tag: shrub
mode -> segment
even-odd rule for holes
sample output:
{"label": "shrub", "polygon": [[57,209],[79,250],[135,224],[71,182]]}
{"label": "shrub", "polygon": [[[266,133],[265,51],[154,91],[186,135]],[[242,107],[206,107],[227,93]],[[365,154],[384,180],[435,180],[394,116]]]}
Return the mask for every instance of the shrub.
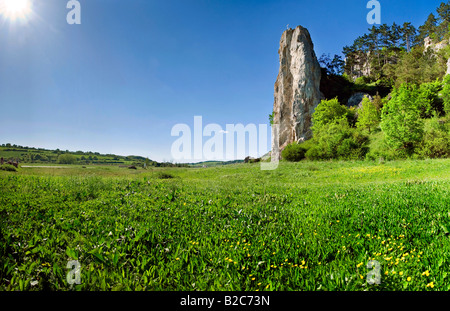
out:
{"label": "shrub", "polygon": [[356,126],[360,129],[368,129],[369,133],[375,128],[377,127],[380,121],[380,116],[376,106],[366,97],[363,98],[361,109],[360,107],[358,110],[358,118],[356,124]]}
{"label": "shrub", "polygon": [[418,93],[417,89],[414,85],[410,86],[406,84],[402,84],[398,89],[394,89],[392,93],[392,98],[388,103],[383,106],[380,126],[386,137],[386,142],[393,148],[401,152],[411,153],[418,142],[420,142],[423,136],[423,121],[420,117],[420,112],[417,101],[418,97]]}
{"label": "shrub", "polygon": [[306,158],[310,160],[344,159],[363,159],[368,150],[367,144],[368,140],[368,137],[362,134],[357,130],[349,127],[346,119],[340,119],[336,121],[322,126],[319,131],[316,131],[313,140],[314,144],[306,153]]}
{"label": "shrub", "polygon": [[443,83],[443,87],[441,93],[440,92],[443,102],[443,109],[447,116],[450,115],[450,75],[446,75],[444,78]]}
{"label": "shrub", "polygon": [[344,118],[348,119],[350,117],[348,108],[340,104],[337,98],[329,100],[322,100],[316,108],[314,113],[312,115],[312,121],[313,125],[312,128],[313,132],[319,131],[322,126],[329,124],[337,120]]}
{"label": "shrub", "polygon": [[58,158],[57,162],[60,164],[72,164],[76,163],[77,160],[75,156],[70,154],[62,154],[58,156]]}
{"label": "shrub", "polygon": [[364,159],[373,161],[378,160],[393,160],[397,157],[394,150],[390,148],[386,142],[384,132],[379,132],[370,136],[369,151],[366,155]]}
{"label": "shrub", "polygon": [[8,164],[5,164],[0,166],[0,170],[15,172],[18,170],[12,165]]}
{"label": "shrub", "polygon": [[288,161],[293,162],[298,162],[305,158],[305,154],[307,150],[303,145],[304,144],[299,144],[296,142],[294,142],[286,146],[282,152],[282,158]]}
{"label": "shrub", "polygon": [[419,148],[418,153],[421,157],[430,158],[439,158],[450,157],[450,134],[448,130],[448,125],[442,122],[434,118],[430,120],[426,123],[424,137],[421,143]]}
{"label": "shrub", "polygon": [[432,117],[433,113],[437,113],[438,115],[442,115],[444,111],[443,110],[443,100],[439,97],[439,93],[442,89],[442,85],[440,81],[436,80],[435,82],[425,83],[421,84],[418,90],[418,105],[420,112],[422,118],[428,118]]}
{"label": "shrub", "polygon": [[170,179],[174,178],[174,176],[168,173],[164,172],[160,172],[157,177],[159,179]]}

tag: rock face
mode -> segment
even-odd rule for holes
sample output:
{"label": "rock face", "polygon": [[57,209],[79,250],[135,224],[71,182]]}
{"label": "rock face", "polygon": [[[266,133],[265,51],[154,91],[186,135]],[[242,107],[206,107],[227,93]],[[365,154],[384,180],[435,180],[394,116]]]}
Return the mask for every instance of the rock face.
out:
{"label": "rock face", "polygon": [[351,107],[356,106],[360,107],[361,104],[363,100],[364,96],[366,96],[372,101],[373,101],[373,97],[366,93],[360,92],[353,94],[350,98],[347,103],[347,107]]}
{"label": "rock face", "polygon": [[[440,42],[436,43],[433,43],[431,38],[430,37],[426,37],[424,40],[424,54],[429,48],[433,52],[433,56],[434,55],[447,46],[450,45],[450,40],[444,40]],[[446,75],[450,74],[450,59],[448,59],[447,64],[447,66]]]}
{"label": "rock face", "polygon": [[449,75],[450,73],[450,59],[448,59],[447,64],[447,68],[446,75]]}
{"label": "rock face", "polygon": [[276,161],[280,159],[280,153],[287,145],[295,141],[300,141],[308,139],[312,137],[311,126],[311,116],[321,99],[320,87],[321,73],[321,69],[315,54],[312,41],[308,29],[299,26],[294,29],[288,29],[282,34],[279,51],[280,64],[279,73],[275,85],[273,118],[272,149],[272,161]]}

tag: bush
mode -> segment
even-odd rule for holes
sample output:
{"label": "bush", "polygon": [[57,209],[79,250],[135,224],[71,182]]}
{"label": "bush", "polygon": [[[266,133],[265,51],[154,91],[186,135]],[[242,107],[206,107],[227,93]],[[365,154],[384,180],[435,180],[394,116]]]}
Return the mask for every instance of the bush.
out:
{"label": "bush", "polygon": [[369,152],[366,154],[365,159],[370,161],[381,160],[387,160],[385,161],[393,160],[397,157],[394,150],[389,147],[386,142],[384,133],[381,132],[370,135]]}
{"label": "bush", "polygon": [[8,164],[5,164],[0,166],[0,170],[15,172],[18,170],[12,165]]}
{"label": "bush", "polygon": [[450,115],[450,75],[446,75],[444,78],[443,82],[443,86],[442,90],[440,94],[443,101],[443,109],[445,113],[445,114]]}
{"label": "bush", "polygon": [[419,156],[427,158],[441,158],[450,157],[450,135],[448,127],[446,124],[436,119],[432,119],[426,123],[424,136],[423,140],[420,145],[418,152]]}
{"label": "bush", "polygon": [[74,155],[68,154],[62,154],[58,156],[57,164],[75,164],[77,160],[77,159]]}
{"label": "bush", "polygon": [[360,129],[368,129],[369,133],[378,126],[378,125],[380,121],[380,115],[378,111],[376,106],[365,96],[363,99],[361,108],[358,109],[358,118],[356,124],[356,126]]}
{"label": "bush", "polygon": [[419,104],[420,113],[422,118],[428,118],[432,117],[435,112],[439,115],[443,115],[444,111],[443,106],[443,99],[439,98],[439,94],[442,89],[442,85],[440,81],[436,79],[436,81],[428,83],[421,84],[418,90],[419,96],[418,100]]}
{"label": "bush", "polygon": [[349,117],[349,110],[347,107],[340,104],[337,98],[329,100],[322,100],[319,104],[315,109],[314,113],[312,115],[312,121],[313,125],[312,128],[313,132],[318,132],[322,126],[325,126],[333,122],[343,118],[348,119]]}
{"label": "bush", "polygon": [[282,158],[285,160],[292,162],[298,162],[305,158],[305,154],[307,150],[303,145],[304,144],[299,144],[296,142],[294,142],[286,146],[282,152]]}
{"label": "bush", "polygon": [[363,159],[368,151],[367,143],[369,138],[356,129],[350,128],[346,119],[339,119],[339,120],[322,126],[319,131],[316,131],[313,140],[314,145],[306,151],[306,158],[310,160],[342,159],[343,160],[350,159],[352,160]]}
{"label": "bush", "polygon": [[174,178],[174,176],[168,173],[164,172],[160,172],[157,176],[158,179],[170,179]]}
{"label": "bush", "polygon": [[419,96],[417,87],[403,84],[399,88],[393,90],[391,100],[383,106],[380,126],[386,137],[386,142],[393,148],[401,152],[406,152],[407,154],[411,154],[418,142],[422,141],[423,133],[423,121],[420,117],[420,112],[418,100]]}

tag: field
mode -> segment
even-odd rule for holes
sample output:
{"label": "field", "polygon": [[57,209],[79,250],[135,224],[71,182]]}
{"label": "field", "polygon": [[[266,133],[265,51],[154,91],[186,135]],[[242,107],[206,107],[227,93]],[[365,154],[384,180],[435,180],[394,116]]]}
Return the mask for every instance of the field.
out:
{"label": "field", "polygon": [[[318,162],[282,163],[276,171],[261,171],[259,164],[240,164],[207,168],[160,168],[132,170],[109,167],[22,168],[17,172],[0,172],[0,290],[224,290],[236,291],[323,290],[355,291],[368,290],[450,290],[450,159],[441,160],[376,162]],[[69,285],[67,263],[71,260],[78,260],[81,266],[81,284]],[[367,276],[380,273],[380,284],[369,284]],[[371,259],[379,262],[379,270],[366,267]]]}

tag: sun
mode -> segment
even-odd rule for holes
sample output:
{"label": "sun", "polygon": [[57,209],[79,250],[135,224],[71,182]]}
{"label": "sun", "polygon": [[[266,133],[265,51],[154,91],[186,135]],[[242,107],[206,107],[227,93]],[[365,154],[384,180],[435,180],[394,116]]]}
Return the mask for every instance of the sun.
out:
{"label": "sun", "polygon": [[29,14],[30,14],[32,5],[30,0],[0,0],[0,15],[2,15],[6,17],[11,20],[22,19],[26,19]]}

